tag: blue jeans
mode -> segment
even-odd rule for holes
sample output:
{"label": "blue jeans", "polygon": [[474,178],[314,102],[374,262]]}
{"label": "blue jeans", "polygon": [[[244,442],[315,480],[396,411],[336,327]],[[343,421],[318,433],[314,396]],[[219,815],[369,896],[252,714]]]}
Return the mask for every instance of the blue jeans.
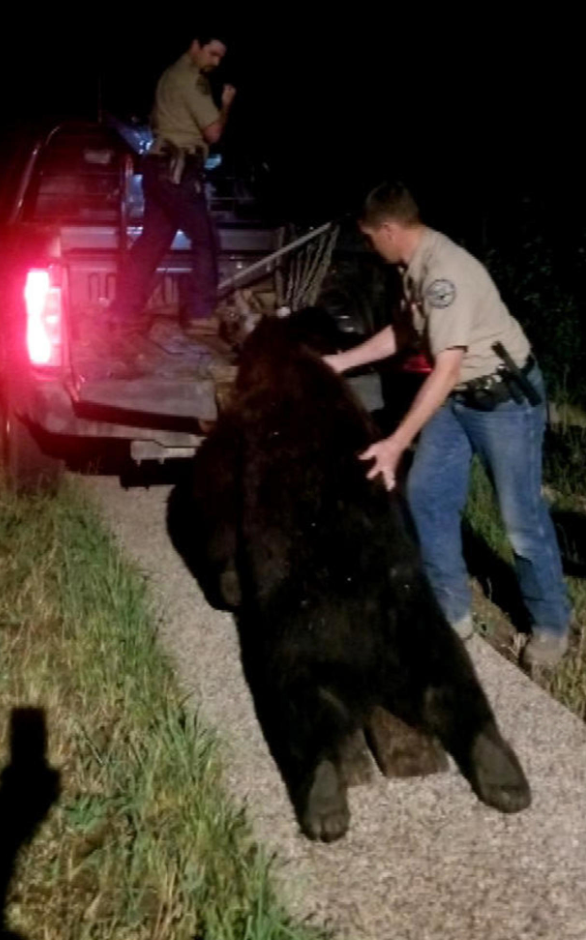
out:
{"label": "blue jeans", "polygon": [[112,308],[112,321],[128,325],[139,322],[153,287],[157,267],[171,246],[177,230],[181,229],[191,241],[191,276],[188,282],[182,320],[187,321],[211,317],[215,307],[218,276],[218,242],[216,230],[208,210],[202,176],[196,171],[187,167],[180,183],[176,184],[169,180],[166,159],[155,156],[148,156],[144,158],[143,185],[145,204],[142,233],[134,244],[119,275],[116,301]]}
{"label": "blue jeans", "polygon": [[[561,560],[553,523],[541,494],[542,448],[546,414],[545,403],[534,407],[525,401],[520,404],[512,400],[500,404],[491,412],[479,411],[449,398],[423,429],[407,483],[407,496],[418,533],[424,566],[437,598],[449,621],[455,623],[470,612],[471,593],[462,551],[461,520],[467,497],[472,454],[478,454],[494,486],[506,532],[513,549],[517,575],[523,599],[535,631],[549,631],[562,635],[568,631],[570,604],[562,573]],[[528,377],[546,401],[543,380],[536,365]]]}

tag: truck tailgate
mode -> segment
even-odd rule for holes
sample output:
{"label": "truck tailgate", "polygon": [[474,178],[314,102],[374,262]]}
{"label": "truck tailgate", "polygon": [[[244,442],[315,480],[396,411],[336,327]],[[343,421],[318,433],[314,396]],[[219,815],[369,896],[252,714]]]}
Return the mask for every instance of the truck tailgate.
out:
{"label": "truck tailgate", "polygon": [[[153,375],[127,380],[116,378],[95,379],[79,383],[76,387],[76,399],[82,410],[84,405],[104,409],[109,413],[113,411],[150,416],[161,416],[172,418],[214,421],[217,417],[216,393],[214,379],[208,378],[173,380],[161,378]],[[114,415],[110,414],[110,420],[114,420]]]}

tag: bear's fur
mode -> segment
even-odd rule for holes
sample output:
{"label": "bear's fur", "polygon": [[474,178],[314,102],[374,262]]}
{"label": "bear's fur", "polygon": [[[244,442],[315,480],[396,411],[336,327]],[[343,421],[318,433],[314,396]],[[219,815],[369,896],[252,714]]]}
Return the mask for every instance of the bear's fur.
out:
{"label": "bear's fur", "polygon": [[396,748],[387,749],[387,772],[403,759],[403,773],[417,772],[417,757],[401,744],[401,729],[411,729],[427,770],[438,768],[436,739],[452,755],[479,799],[507,813],[521,810],[531,802],[528,784],[512,749],[503,740],[465,648],[442,615],[423,573],[404,500],[398,492],[388,493],[380,480],[366,480],[366,466],[356,458],[378,437],[370,419],[341,379],[316,354],[335,350],[335,336],[318,311],[306,311],[284,320],[265,318],[245,342],[231,404],[195,457],[191,482],[176,488],[170,499],[168,520],[171,537],[213,606],[234,611],[239,631],[243,666],[267,742],[286,783],[303,833],[328,842],[343,835],[350,820],[345,789],[352,776],[344,766],[363,728],[378,760],[372,717],[388,711],[390,734],[398,733]]}

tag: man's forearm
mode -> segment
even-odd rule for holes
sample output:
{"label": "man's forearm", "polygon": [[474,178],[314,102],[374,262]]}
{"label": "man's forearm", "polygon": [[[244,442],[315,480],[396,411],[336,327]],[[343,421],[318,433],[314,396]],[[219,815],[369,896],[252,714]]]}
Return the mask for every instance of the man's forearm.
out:
{"label": "man's forearm", "polygon": [[374,443],[360,456],[360,460],[373,461],[366,474],[370,480],[381,474],[385,485],[390,491],[395,487],[395,474],[403,453],[416,435],[433,414],[443,403],[459,379],[464,349],[455,347],[444,351],[438,354],[434,368],[422,386],[413,404],[398,428],[388,437]]}
{"label": "man's forearm", "polygon": [[236,90],[231,86],[225,86],[222,95],[222,100],[217,119],[213,123],[203,130],[203,136],[207,143],[213,145],[217,143],[220,139],[227,123],[232,104],[236,94]]}
{"label": "man's forearm", "polygon": [[222,133],[227,123],[229,116],[231,108],[231,104],[226,105],[222,105],[219,111],[218,123],[220,124],[220,133]]}
{"label": "man's forearm", "polygon": [[458,362],[443,368],[435,368],[424,382],[411,407],[393,435],[395,439],[403,448],[407,448],[432,415],[439,409],[455,386],[459,378],[460,368]]}
{"label": "man's forearm", "polygon": [[230,109],[230,105],[222,105],[219,111],[217,120],[211,125],[204,130],[203,135],[208,144],[217,144],[221,138],[228,120]]}
{"label": "man's forearm", "polygon": [[325,357],[338,372],[342,372],[386,358],[395,354],[397,350],[397,345],[394,331],[392,327],[388,326],[364,342],[353,348],[330,357]]}

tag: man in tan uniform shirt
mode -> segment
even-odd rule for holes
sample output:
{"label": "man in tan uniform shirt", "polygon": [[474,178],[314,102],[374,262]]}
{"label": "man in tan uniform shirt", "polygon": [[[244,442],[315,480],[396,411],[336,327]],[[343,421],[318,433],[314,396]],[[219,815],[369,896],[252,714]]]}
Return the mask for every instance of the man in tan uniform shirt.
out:
{"label": "man in tan uniform shirt", "polygon": [[[554,665],[566,650],[570,610],[554,528],[541,495],[542,440],[545,423],[545,396],[542,377],[524,332],[502,302],[497,289],[483,265],[446,236],[423,225],[411,194],[400,184],[383,184],[369,195],[360,226],[376,250],[386,260],[401,267],[404,287],[404,314],[408,318],[412,342],[428,355],[433,367],[406,415],[391,436],[372,445],[360,458],[374,462],[368,473],[369,479],[381,474],[388,489],[395,485],[395,471],[404,451],[421,431],[407,485],[407,496],[417,529],[425,568],[446,617],[464,639],[472,633],[471,597],[461,544],[461,517],[466,501],[472,455],[478,454],[491,477],[514,554],[520,587],[532,624],[532,635],[522,654],[527,665]],[[338,372],[396,354],[398,331],[390,325],[359,346],[325,360]]]}
{"label": "man in tan uniform shirt", "polygon": [[122,336],[140,331],[142,324],[142,317],[158,264],[169,248],[178,229],[183,231],[191,241],[192,259],[192,274],[181,319],[186,332],[212,315],[215,306],[218,275],[217,266],[217,236],[206,202],[204,180],[204,165],[209,146],[218,142],[223,132],[235,94],[233,86],[224,86],[219,111],[213,100],[207,76],[222,60],[226,52],[225,42],[210,33],[200,33],[193,40],[188,51],[175,63],[166,70],[158,82],[151,119],[155,140],[144,161],[143,186],[145,201],[143,231],[133,246],[124,268],[120,273],[116,301],[111,310],[110,321],[115,335]]}

